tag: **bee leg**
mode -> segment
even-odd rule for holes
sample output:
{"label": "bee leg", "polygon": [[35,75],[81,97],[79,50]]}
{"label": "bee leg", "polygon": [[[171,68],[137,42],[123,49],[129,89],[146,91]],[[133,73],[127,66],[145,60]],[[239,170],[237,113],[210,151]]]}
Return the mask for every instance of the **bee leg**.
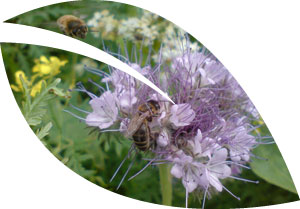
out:
{"label": "bee leg", "polygon": [[156,140],[159,136],[159,133],[157,132],[153,133],[151,133],[151,138],[150,142],[149,147],[154,148],[156,147]]}
{"label": "bee leg", "polygon": [[111,183],[112,181],[122,166],[126,160],[127,159],[128,159],[134,147],[133,145],[132,145],[129,150],[128,153],[122,161],[117,169],[110,180]]}
{"label": "bee leg", "polygon": [[74,38],[75,36],[72,31],[71,31],[69,35]]}
{"label": "bee leg", "polygon": [[123,182],[127,175],[134,163],[136,159],[137,153],[136,151],[133,159],[127,169],[120,182],[116,190],[118,190]]}
{"label": "bee leg", "polygon": [[67,35],[65,30],[64,27],[59,27],[63,34],[66,35]]}

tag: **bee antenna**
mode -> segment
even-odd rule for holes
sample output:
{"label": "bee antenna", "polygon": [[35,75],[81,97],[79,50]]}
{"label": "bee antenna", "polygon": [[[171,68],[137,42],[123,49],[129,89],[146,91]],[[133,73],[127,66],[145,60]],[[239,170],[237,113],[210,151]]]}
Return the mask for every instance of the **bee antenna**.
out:
{"label": "bee antenna", "polygon": [[122,166],[126,160],[128,158],[129,158],[130,155],[133,149],[134,146],[133,143],[128,152],[128,153],[122,161],[117,169],[114,173],[111,179],[110,180],[111,183],[112,181]]}

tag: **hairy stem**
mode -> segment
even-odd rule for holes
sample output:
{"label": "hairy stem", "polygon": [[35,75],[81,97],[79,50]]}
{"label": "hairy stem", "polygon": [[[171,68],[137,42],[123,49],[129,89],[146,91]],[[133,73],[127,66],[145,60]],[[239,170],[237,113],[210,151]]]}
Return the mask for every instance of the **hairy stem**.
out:
{"label": "hairy stem", "polygon": [[160,164],[162,165],[158,165],[159,169],[160,182],[161,186],[162,196],[162,204],[165,205],[171,206],[172,204],[172,177],[170,171],[170,165],[166,164]]}

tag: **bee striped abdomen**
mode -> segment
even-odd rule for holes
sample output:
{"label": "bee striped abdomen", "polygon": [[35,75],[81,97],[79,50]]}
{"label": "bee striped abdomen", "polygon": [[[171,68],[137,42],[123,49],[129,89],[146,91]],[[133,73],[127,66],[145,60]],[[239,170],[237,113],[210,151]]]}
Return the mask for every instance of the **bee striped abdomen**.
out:
{"label": "bee striped abdomen", "polygon": [[148,150],[150,146],[150,132],[149,127],[142,124],[141,128],[137,131],[135,133],[132,137],[134,142],[136,146],[139,150],[144,151]]}
{"label": "bee striped abdomen", "polygon": [[132,138],[136,148],[137,148],[142,151],[146,151],[150,149],[157,136],[153,135],[150,130],[149,123],[152,122],[153,117],[157,117],[160,109],[159,103],[153,100],[149,100],[147,103],[143,104],[138,107],[138,111],[131,120],[128,126],[127,132],[125,133],[125,137],[130,138]]}

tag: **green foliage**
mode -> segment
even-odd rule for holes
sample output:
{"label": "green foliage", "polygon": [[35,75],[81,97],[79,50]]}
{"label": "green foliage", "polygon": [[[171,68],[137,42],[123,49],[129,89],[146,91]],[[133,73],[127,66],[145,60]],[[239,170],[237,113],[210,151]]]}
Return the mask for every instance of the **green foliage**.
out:
{"label": "green foliage", "polygon": [[[48,85],[47,85],[46,81],[42,81],[42,86],[40,92],[33,99],[30,94],[31,90],[28,86],[24,80],[22,76],[20,76],[20,79],[22,84],[24,96],[24,101],[22,101],[22,112],[28,124],[34,129],[36,129],[36,126],[40,125],[42,122],[43,117],[45,116],[47,112],[46,108],[48,104],[48,102],[52,100],[57,96],[54,95],[63,96],[61,97],[66,96],[62,89],[58,88],[57,85],[62,81],[58,78],[54,81]],[[51,127],[52,129],[52,124],[53,123],[49,122],[44,126],[43,126],[35,132],[38,138],[41,140],[46,136],[49,134]]]}
{"label": "green foliage", "polygon": [[[297,192],[292,179],[290,175],[289,171],[279,150],[276,144],[269,144],[265,145],[261,145],[256,148],[253,152],[259,158],[254,158],[250,165],[254,173],[266,181],[270,183],[280,187],[296,194]],[[265,124],[260,129],[261,135],[267,135],[272,136]]]}
{"label": "green foliage", "polygon": [[297,192],[289,172],[287,167],[284,161],[276,144],[271,144],[273,145],[264,145],[260,146],[254,150],[254,154],[261,157],[265,158],[266,160],[257,159],[253,159],[251,166],[254,172],[255,173],[262,178],[267,181],[282,188],[294,193],[297,194]]}
{"label": "green foliage", "polygon": [[[48,104],[49,108],[51,114],[55,114],[54,118],[52,117],[53,122],[54,126],[52,131],[50,133],[49,138],[45,140],[45,141],[49,148],[53,150],[56,157],[59,159],[70,168],[84,177],[89,178],[96,174],[97,170],[95,167],[86,165],[90,163],[88,162],[95,160],[95,156],[89,150],[93,145],[96,149],[99,145],[99,141],[94,139],[95,136],[89,136],[85,125],[78,121],[74,121],[74,117],[63,111],[64,107],[59,101],[54,101]],[[97,155],[99,154],[101,159],[105,157],[105,153],[97,148]],[[103,166],[103,162],[99,162],[97,157],[97,164]]]}
{"label": "green foliage", "polygon": [[[234,198],[228,193],[225,191],[213,197],[210,200],[206,201],[206,208],[220,209],[253,207],[264,206],[270,205],[299,200],[297,195],[280,188],[269,183],[258,177],[250,170],[244,170],[241,177],[247,179],[254,180],[258,180],[259,184],[248,183],[241,181],[236,181],[234,180],[226,182],[224,186],[230,190],[234,194],[240,197],[242,199],[239,201]],[[192,201],[191,207],[199,207],[199,203],[196,196],[194,197],[194,201]]]}
{"label": "green foliage", "polygon": [[162,204],[172,206],[172,177],[171,172],[170,174],[171,169],[170,165],[166,164],[163,164],[158,166],[159,168],[160,182],[163,182],[161,183],[162,197]]}
{"label": "green foliage", "polygon": [[50,121],[49,123],[45,125],[45,126],[40,129],[39,128],[36,132],[37,137],[41,140],[46,136],[48,135],[51,128],[52,128],[52,124]]}
{"label": "green foliage", "polygon": [[33,100],[30,95],[30,91],[27,85],[22,77],[20,77],[21,79],[24,90],[25,101],[23,103],[23,107],[22,111],[24,116],[26,120],[30,126],[35,126],[39,125],[42,121],[43,116],[47,113],[45,108],[50,100],[54,99],[55,95],[56,94],[50,94],[51,90],[55,91],[56,87],[61,80],[59,78],[57,79],[52,83],[47,86],[46,82],[42,82],[42,87],[40,92]]}

